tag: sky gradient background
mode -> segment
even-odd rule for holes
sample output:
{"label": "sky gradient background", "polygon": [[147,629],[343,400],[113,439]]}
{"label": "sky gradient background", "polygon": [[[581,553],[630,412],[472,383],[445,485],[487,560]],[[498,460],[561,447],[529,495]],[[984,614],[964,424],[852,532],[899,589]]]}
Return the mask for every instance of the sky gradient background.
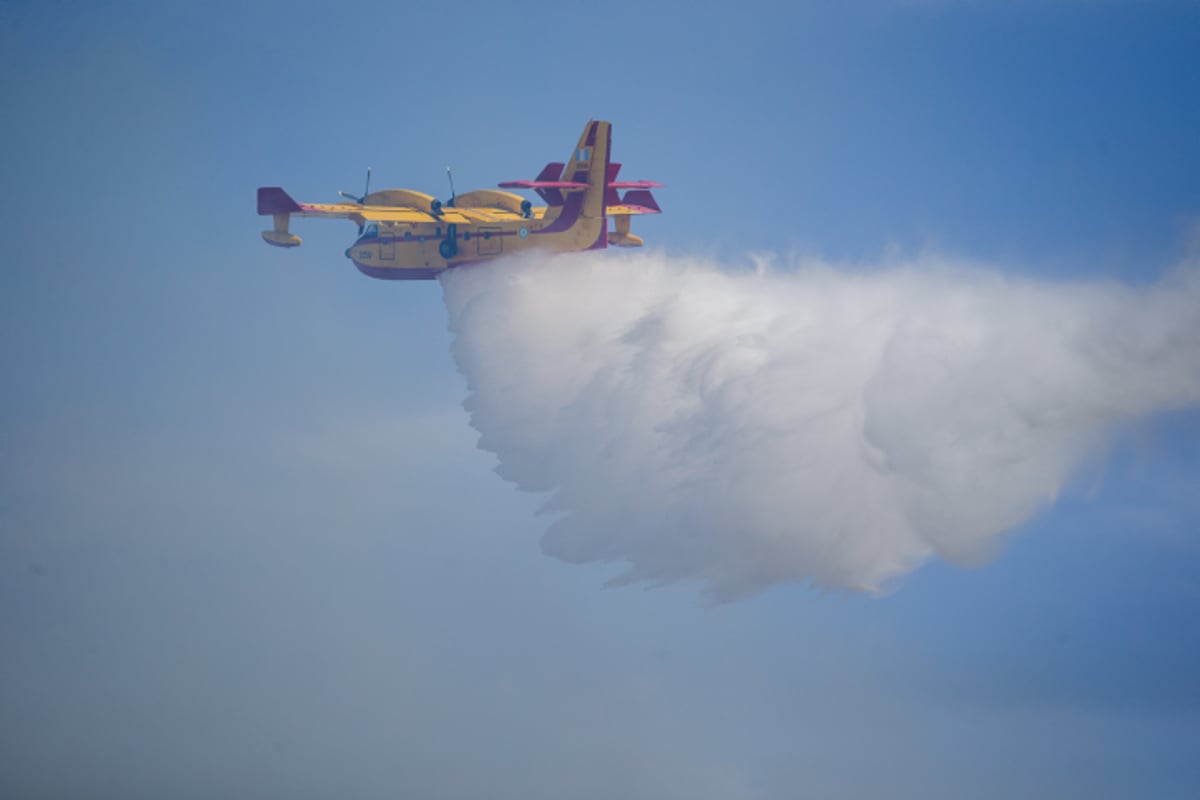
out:
{"label": "sky gradient background", "polygon": [[443,195],[446,163],[462,190],[525,177],[568,154],[586,118],[611,119],[623,177],[661,180],[663,215],[636,226],[652,248],[744,265],[749,255],[811,253],[862,267],[895,253],[948,252],[1021,276],[1150,284],[1194,250],[1200,193],[1200,7],[1190,3],[861,1],[833,11],[803,4],[566,4],[552,10],[525,5],[6,4],[0,11],[0,97],[7,112],[0,149],[0,376],[0,795],[13,796],[662,798],[919,797],[1193,797],[1200,779],[1200,416],[1185,411],[1123,428],[1107,458],[1086,467],[1060,502],[1012,535],[998,560],[971,570],[931,562],[882,599],[781,587],[731,605],[705,606],[693,585],[603,590],[614,569],[570,566],[540,554],[541,500],[501,481],[468,422],[439,283],[392,284],[365,279],[342,257],[352,226],[301,222],[302,249],[282,252],[262,244],[253,188],[281,184],[299,199],[321,201],[358,188],[369,163],[376,187],[405,186]]}

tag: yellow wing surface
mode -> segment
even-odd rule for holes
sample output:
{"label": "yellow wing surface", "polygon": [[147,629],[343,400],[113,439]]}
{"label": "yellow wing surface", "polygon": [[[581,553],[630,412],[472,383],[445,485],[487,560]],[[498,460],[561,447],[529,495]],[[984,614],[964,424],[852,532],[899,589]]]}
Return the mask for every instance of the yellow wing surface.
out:
{"label": "yellow wing surface", "polygon": [[305,217],[342,218],[349,219],[361,225],[369,221],[387,221],[416,223],[437,222],[456,224],[466,223],[470,221],[468,217],[452,209],[445,209],[436,215],[413,207],[401,206],[379,206],[344,203],[330,204],[298,203],[299,210],[290,213],[294,216]]}
{"label": "yellow wing surface", "polygon": [[262,233],[268,243],[285,247],[298,246],[301,239],[288,231],[290,216],[347,219],[360,226],[373,222],[426,223],[461,225],[519,219],[541,219],[545,212],[545,207],[535,208],[518,195],[494,190],[479,190],[465,193],[456,198],[454,207],[445,206],[430,195],[410,190],[390,189],[368,195],[361,203],[300,203],[291,198],[281,187],[263,187],[258,190],[258,214],[274,216],[274,230]]}
{"label": "yellow wing surface", "polygon": [[653,214],[662,213],[657,209],[651,209],[644,206],[622,205],[611,205],[606,207],[606,214],[609,216],[632,215]]}

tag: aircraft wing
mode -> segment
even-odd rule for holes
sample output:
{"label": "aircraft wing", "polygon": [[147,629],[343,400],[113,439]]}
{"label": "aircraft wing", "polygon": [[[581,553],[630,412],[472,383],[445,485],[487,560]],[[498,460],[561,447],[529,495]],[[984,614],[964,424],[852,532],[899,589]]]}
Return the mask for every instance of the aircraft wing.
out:
{"label": "aircraft wing", "polygon": [[300,211],[292,212],[295,216],[308,217],[347,218],[361,225],[368,221],[384,221],[418,223],[442,222],[452,224],[461,224],[469,222],[468,218],[454,209],[445,209],[437,216],[412,207],[363,205],[346,203],[324,204],[298,203]]}
{"label": "aircraft wing", "polygon": [[368,221],[385,221],[419,223],[440,222],[451,224],[466,224],[470,219],[453,208],[445,208],[436,216],[420,209],[408,206],[363,205],[355,203],[324,204],[295,202],[283,189],[276,187],[263,187],[258,190],[258,214],[263,215],[291,215],[303,217],[342,218],[351,220],[360,225]]}
{"label": "aircraft wing", "polygon": [[607,184],[608,188],[617,189],[642,189],[661,188],[665,185],[652,181],[624,181],[622,182],[610,182]]}
{"label": "aircraft wing", "polygon": [[498,187],[505,188],[542,189],[577,190],[586,190],[589,184],[585,183],[566,181],[540,181],[517,180],[498,183]]}
{"label": "aircraft wing", "polygon": [[444,207],[440,214],[434,215],[414,208],[404,207],[372,206],[362,206],[357,208],[359,216],[366,220],[404,222],[439,222],[453,224],[464,224],[470,221],[468,217],[456,210]]}
{"label": "aircraft wing", "polygon": [[630,215],[653,214],[661,213],[660,209],[651,209],[644,206],[622,205],[617,205],[613,206],[606,206],[606,214],[610,216],[625,215]]}

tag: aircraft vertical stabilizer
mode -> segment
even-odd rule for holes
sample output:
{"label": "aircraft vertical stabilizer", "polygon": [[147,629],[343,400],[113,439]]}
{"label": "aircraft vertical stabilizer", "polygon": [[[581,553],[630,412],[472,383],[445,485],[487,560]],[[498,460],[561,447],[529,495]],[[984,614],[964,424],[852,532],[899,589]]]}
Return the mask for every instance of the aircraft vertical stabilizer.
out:
{"label": "aircraft vertical stabilizer", "polygon": [[564,179],[589,187],[584,193],[581,212],[583,217],[595,219],[605,218],[605,206],[604,199],[609,169],[609,154],[611,143],[611,124],[604,121],[591,120],[586,126],[564,171]]}

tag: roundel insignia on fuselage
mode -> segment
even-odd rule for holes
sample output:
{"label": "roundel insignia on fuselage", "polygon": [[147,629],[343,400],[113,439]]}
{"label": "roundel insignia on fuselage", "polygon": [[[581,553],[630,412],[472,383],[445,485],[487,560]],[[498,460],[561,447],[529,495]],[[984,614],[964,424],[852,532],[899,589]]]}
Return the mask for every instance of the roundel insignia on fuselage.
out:
{"label": "roundel insignia on fuselage", "polygon": [[529,232],[526,227],[521,227],[519,230],[519,237],[523,239],[528,237]]}

